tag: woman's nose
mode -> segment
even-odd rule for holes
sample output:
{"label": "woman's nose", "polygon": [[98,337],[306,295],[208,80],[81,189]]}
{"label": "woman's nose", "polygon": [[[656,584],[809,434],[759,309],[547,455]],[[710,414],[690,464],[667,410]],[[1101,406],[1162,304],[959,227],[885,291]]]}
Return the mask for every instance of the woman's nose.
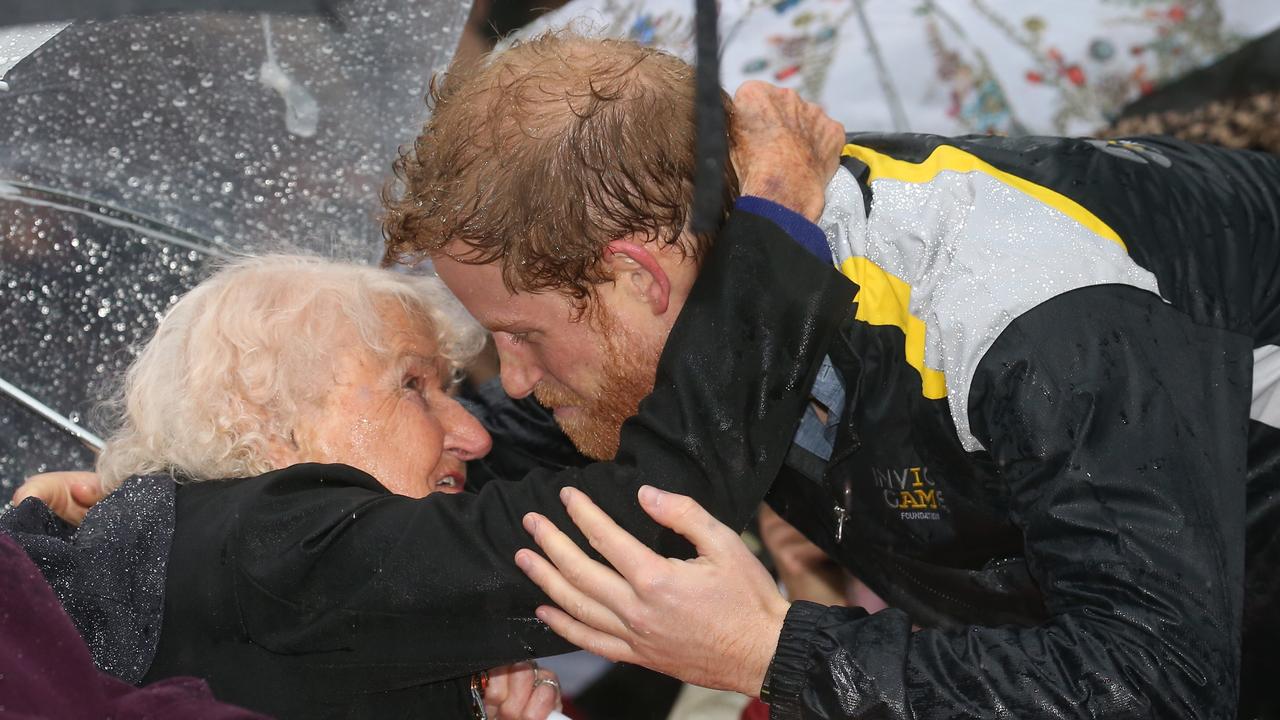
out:
{"label": "woman's nose", "polygon": [[444,450],[464,461],[474,460],[484,456],[492,449],[492,438],[479,420],[455,400],[450,399],[450,406],[444,419],[445,431]]}

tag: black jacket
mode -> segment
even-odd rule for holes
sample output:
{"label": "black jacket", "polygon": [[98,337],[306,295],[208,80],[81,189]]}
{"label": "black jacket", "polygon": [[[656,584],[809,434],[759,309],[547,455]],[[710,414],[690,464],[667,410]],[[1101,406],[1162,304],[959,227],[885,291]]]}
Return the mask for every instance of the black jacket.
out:
{"label": "black jacket", "polygon": [[[670,556],[692,554],[686,542],[652,522],[639,508],[635,492],[645,483],[692,495],[728,522],[744,526],[779,469],[805,403],[805,390],[852,297],[851,285],[795,246],[778,224],[750,212],[736,210],[709,255],[660,359],[654,391],[625,425],[616,462],[555,471],[537,470],[520,481],[489,481],[479,492],[414,499],[393,495],[365,473],[343,466],[300,465],[254,478],[177,486],[175,525],[165,578],[163,625],[147,681],[184,673],[207,679],[219,699],[283,717],[470,717],[469,674],[513,661],[573,649],[534,619],[534,608],[548,599],[513,565],[514,552],[532,543],[520,524],[524,513],[538,511],[572,534],[576,532],[557,496],[562,486],[578,486],[647,544]],[[105,577],[116,571],[140,558],[126,555],[95,569]],[[80,533],[90,533],[106,519],[91,512]],[[819,278],[802,288],[784,281],[799,276]],[[112,616],[97,620],[112,633]],[[74,553],[61,567],[78,565]]]}
{"label": "black jacket", "polygon": [[1277,643],[1276,528],[1280,525],[1279,404],[1269,403],[1280,376],[1280,281],[1280,160],[1153,138],[1124,143],[1038,138],[1014,139],[852,135],[823,220],[837,266],[859,285],[859,295],[831,355],[848,393],[833,456],[825,466],[797,449],[768,500],[777,510],[878,592],[892,607],[877,614],[796,602],[788,616],[766,685],[774,718],[1235,718],[1241,674],[1242,605],[1246,656],[1245,717],[1274,711]]}

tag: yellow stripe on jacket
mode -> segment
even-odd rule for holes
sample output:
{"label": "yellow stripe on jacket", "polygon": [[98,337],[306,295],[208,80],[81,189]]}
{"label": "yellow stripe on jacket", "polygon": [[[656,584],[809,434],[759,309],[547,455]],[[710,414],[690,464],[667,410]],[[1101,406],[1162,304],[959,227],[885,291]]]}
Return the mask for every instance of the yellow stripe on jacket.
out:
{"label": "yellow stripe on jacket", "polygon": [[857,304],[855,319],[871,325],[899,327],[905,333],[905,352],[907,363],[921,374],[922,394],[928,399],[941,399],[947,396],[945,377],[941,371],[926,367],[924,363],[925,335],[926,329],[923,321],[909,312],[911,287],[903,280],[892,275],[865,257],[851,257],[842,262],[841,272],[855,282],[860,289],[854,299]]}
{"label": "yellow stripe on jacket", "polygon": [[891,179],[918,184],[928,183],[944,170],[960,173],[981,172],[1057,210],[1098,235],[1114,242],[1127,251],[1125,244],[1117,233],[1089,210],[1073,200],[1055,191],[998,169],[970,153],[948,145],[940,145],[920,164],[897,159],[863,146],[848,144],[843,148],[842,155],[854,157],[867,165],[870,170],[868,183],[872,184],[879,178]]}

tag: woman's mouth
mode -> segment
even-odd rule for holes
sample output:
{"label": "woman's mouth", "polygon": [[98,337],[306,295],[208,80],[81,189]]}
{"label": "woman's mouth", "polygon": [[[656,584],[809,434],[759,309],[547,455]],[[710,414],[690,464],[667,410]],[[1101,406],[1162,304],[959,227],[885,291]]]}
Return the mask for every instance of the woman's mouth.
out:
{"label": "woman's mouth", "polygon": [[437,479],[434,484],[434,491],[438,492],[453,493],[462,492],[466,484],[465,473],[455,471],[446,474]]}

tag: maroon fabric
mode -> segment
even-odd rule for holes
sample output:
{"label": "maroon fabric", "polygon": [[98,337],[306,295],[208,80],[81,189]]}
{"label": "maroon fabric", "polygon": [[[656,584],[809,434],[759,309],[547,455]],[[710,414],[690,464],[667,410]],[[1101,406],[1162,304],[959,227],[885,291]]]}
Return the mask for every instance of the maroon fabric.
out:
{"label": "maroon fabric", "polygon": [[770,706],[766,704],[758,699],[752,699],[744,709],[739,720],[769,720],[770,712]]}
{"label": "maroon fabric", "polygon": [[7,719],[111,717],[116,720],[181,717],[208,720],[249,720],[265,717],[215,700],[204,682],[193,678],[176,678],[137,688],[97,670],[82,639],[39,570],[15,542],[0,534],[0,715]]}

